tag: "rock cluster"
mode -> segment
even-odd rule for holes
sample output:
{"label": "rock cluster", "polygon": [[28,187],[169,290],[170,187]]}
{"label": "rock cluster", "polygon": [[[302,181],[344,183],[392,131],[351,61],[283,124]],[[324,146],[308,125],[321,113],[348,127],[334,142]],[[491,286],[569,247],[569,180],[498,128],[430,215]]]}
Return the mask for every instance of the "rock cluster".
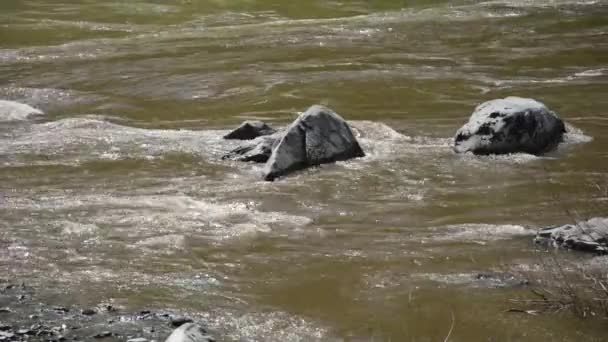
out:
{"label": "rock cluster", "polygon": [[[365,155],[350,127],[343,118],[330,109],[319,105],[311,107],[284,130],[274,133],[267,129],[262,130],[267,134],[259,136],[249,143],[239,147],[227,154],[224,158],[242,161],[251,161],[266,164],[263,171],[263,179],[270,181],[294,171],[313,166],[361,157]],[[227,136],[239,136],[235,133],[247,123],[245,123]]]}

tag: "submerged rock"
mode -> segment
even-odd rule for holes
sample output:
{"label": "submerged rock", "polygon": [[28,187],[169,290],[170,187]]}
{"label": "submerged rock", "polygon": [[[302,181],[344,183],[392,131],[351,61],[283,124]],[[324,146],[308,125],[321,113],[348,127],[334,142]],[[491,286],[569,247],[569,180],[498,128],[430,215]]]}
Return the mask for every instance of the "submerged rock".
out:
{"label": "submerged rock", "polygon": [[313,166],[365,156],[351,129],[344,119],[330,109],[318,105],[311,107],[284,130],[267,136],[258,137],[251,142],[237,148],[225,155],[224,159],[265,163],[263,178],[270,181],[294,171]]}
{"label": "submerged rock", "polygon": [[608,218],[593,218],[589,220],[575,224],[571,224],[555,227],[546,228],[540,231],[535,238],[535,242],[540,243],[547,243],[551,245],[575,250],[605,254],[608,252]]}
{"label": "submerged rock", "polygon": [[216,340],[209,335],[205,329],[201,326],[197,324],[193,323],[185,323],[178,328],[174,330],[171,334],[164,342],[212,342]]}
{"label": "submerged rock", "polygon": [[43,112],[26,104],[21,103],[12,101],[0,100],[0,121],[15,121],[26,120],[32,117],[42,115]]}
{"label": "submerged rock", "polygon": [[544,104],[532,99],[516,97],[507,97],[507,98],[488,101],[478,106],[468,121],[456,134],[454,149],[457,153],[471,152],[475,154],[505,154],[522,152],[537,155],[551,151],[562,141],[565,130],[565,126],[555,113],[549,110]]}
{"label": "submerged rock", "polygon": [[272,128],[265,123],[261,121],[244,121],[241,125],[231,132],[224,136],[224,139],[245,140],[251,140],[261,136],[264,136],[273,134],[277,131]]}

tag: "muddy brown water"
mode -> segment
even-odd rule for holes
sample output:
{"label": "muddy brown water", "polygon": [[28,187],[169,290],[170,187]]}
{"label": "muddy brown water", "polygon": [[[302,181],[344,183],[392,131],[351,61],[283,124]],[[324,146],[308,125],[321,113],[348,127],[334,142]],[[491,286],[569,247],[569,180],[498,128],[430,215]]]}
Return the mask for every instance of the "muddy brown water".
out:
{"label": "muddy brown water", "polygon": [[[6,0],[0,1],[0,98],[27,103],[45,111],[43,118],[0,123],[0,270],[4,278],[22,279],[46,291],[46,301],[86,305],[109,302],[129,308],[168,308],[186,312],[205,321],[226,340],[291,341],[332,340],[359,341],[443,341],[454,317],[453,341],[601,341],[606,334],[605,323],[574,320],[569,314],[530,316],[505,313],[511,299],[528,295],[526,287],[498,287],[475,279],[478,273],[533,269],[539,258],[531,239],[535,228],[606,213],[606,173],[608,169],[608,3],[601,1],[540,0],[536,1],[359,1],[193,0],[170,1]],[[259,166],[222,161],[221,153],[233,145],[221,142],[222,133],[246,119],[260,119],[281,127],[315,102],[328,105],[353,123],[367,158],[319,167],[270,183],[259,181]],[[451,137],[480,101],[510,95],[533,97],[547,104],[573,126],[565,144],[548,156],[478,157],[452,154]]]}

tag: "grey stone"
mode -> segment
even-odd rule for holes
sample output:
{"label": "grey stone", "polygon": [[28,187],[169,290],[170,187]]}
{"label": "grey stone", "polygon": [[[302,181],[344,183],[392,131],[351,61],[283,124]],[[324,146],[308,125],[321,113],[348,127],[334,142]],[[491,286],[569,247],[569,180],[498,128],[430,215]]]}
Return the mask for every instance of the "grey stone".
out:
{"label": "grey stone", "polygon": [[281,138],[280,132],[272,135],[260,137],[245,145],[239,147],[231,151],[222,158],[225,159],[229,159],[246,162],[266,163],[270,157],[274,146]]}
{"label": "grey stone", "polygon": [[171,334],[164,342],[213,342],[216,340],[212,337],[211,337],[203,327],[197,324],[193,323],[185,323],[178,328],[174,330]]}
{"label": "grey stone", "polygon": [[365,155],[349,126],[344,119],[330,109],[318,105],[311,107],[301,115],[283,132],[279,141],[274,143],[272,153],[264,168],[264,179],[270,181],[294,171],[317,165],[361,157]]}
{"label": "grey stone", "polygon": [[87,316],[91,316],[96,314],[97,312],[96,310],[92,309],[84,309],[82,312],[83,315]]}
{"label": "grey stone", "polygon": [[265,123],[261,121],[244,121],[241,125],[231,132],[224,136],[224,139],[245,140],[251,140],[261,136],[264,136],[273,134],[277,131],[272,128]]}
{"label": "grey stone", "polygon": [[587,221],[555,227],[546,228],[539,231],[535,239],[536,243],[547,243],[556,247],[561,247],[575,250],[605,254],[608,253],[608,218],[593,218]]}
{"label": "grey stone", "polygon": [[483,155],[492,154],[525,153],[539,155],[554,150],[562,140],[565,132],[565,126],[561,119],[542,103],[532,99],[516,97],[509,97],[485,102],[477,107],[466,124],[459,129],[455,137],[454,150],[458,153],[470,152]]}

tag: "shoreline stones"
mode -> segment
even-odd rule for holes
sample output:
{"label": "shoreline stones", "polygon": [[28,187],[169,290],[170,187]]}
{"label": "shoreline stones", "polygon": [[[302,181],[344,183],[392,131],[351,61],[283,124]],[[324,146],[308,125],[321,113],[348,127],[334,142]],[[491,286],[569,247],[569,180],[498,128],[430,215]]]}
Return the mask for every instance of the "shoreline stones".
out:
{"label": "shoreline stones", "polygon": [[318,105],[314,105],[301,115],[289,126],[285,130],[269,135],[258,137],[248,144],[238,147],[227,154],[222,158],[243,161],[251,161],[266,164],[263,171],[263,180],[272,181],[291,172],[327,163],[331,163],[366,156],[346,121],[331,109]]}
{"label": "shoreline stones", "polygon": [[540,244],[544,243],[552,246],[580,251],[602,254],[608,254],[608,218],[603,217],[599,218],[592,218],[587,221],[555,227],[546,228],[539,231],[534,241]]}
{"label": "shoreline stones", "polygon": [[564,123],[554,112],[550,110],[542,103],[532,99],[517,97],[507,97],[507,98],[488,101],[476,107],[468,122],[458,130],[454,139],[454,151],[458,153],[470,152],[480,155],[496,154],[523,153],[538,155],[549,152],[557,147],[563,139],[563,135],[566,131]]}
{"label": "shoreline stones", "polygon": [[[99,305],[92,309],[85,309],[75,306],[59,306],[41,301],[34,288],[5,279],[0,279],[0,341],[128,341],[137,342],[162,341],[172,334],[174,328],[184,324],[189,324],[194,320],[178,312],[144,310],[137,312],[124,311],[109,305]],[[205,328],[204,339],[192,341],[214,341],[213,333]],[[24,300],[18,299],[23,295],[27,295]],[[94,311],[95,315],[88,315]],[[177,340],[183,342],[191,340]]]}

